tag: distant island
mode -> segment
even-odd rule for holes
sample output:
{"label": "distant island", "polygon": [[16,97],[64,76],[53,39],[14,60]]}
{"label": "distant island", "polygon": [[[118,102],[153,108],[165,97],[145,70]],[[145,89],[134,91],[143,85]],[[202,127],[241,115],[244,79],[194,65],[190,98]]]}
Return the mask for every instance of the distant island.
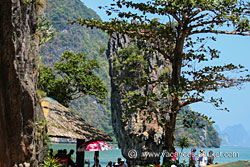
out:
{"label": "distant island", "polygon": [[236,125],[229,126],[222,130],[220,128],[218,125],[214,125],[214,128],[217,130],[222,141],[221,144],[223,146],[235,146],[246,147],[250,147],[250,137],[248,133],[244,127],[240,124],[236,124]]}

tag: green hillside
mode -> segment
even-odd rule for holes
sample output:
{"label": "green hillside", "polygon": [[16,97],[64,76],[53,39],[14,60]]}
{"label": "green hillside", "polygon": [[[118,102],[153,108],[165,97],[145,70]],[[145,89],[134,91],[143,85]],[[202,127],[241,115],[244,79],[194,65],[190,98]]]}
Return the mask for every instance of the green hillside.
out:
{"label": "green hillside", "polygon": [[[88,58],[94,58],[98,61],[101,66],[97,73],[104,81],[110,93],[110,79],[108,73],[108,61],[104,53],[100,53],[100,49],[106,47],[108,40],[108,36],[100,30],[93,29],[93,30],[76,25],[69,25],[67,21],[77,17],[92,18],[100,19],[100,17],[92,10],[88,8],[79,0],[47,0],[47,7],[45,11],[45,15],[52,24],[56,31],[53,39],[48,42],[41,47],[40,52],[42,63],[46,65],[51,66],[57,61],[64,51],[69,50],[75,52],[82,52],[86,54]],[[96,103],[95,99],[89,97],[85,97],[87,98],[82,98],[75,101],[70,105],[71,109],[82,117],[89,123],[97,128],[105,131],[114,137],[111,123],[111,119],[109,97],[107,100],[107,105],[101,105]]]}
{"label": "green hillside", "polygon": [[[79,0],[47,0],[47,7],[45,13],[46,17],[51,21],[56,31],[54,38],[41,47],[40,53],[42,61],[45,65],[52,66],[57,61],[64,51],[69,50],[75,52],[83,52],[90,58],[96,58],[102,67],[96,72],[104,81],[109,91],[110,92],[110,78],[108,73],[109,67],[108,61],[106,56],[104,53],[100,53],[100,49],[107,46],[108,36],[100,30],[95,29],[91,30],[77,25],[71,25],[67,24],[68,20],[78,17],[87,18],[95,18],[100,19],[100,17],[92,10],[88,8]],[[110,93],[106,105],[97,104],[94,98],[89,97],[78,99],[71,103],[70,107],[73,112],[77,113],[89,123],[101,130],[103,130],[114,138],[113,130],[111,124],[111,109],[109,101],[110,99]],[[183,136],[189,136],[190,141],[192,146],[206,146],[211,147],[220,145],[220,141],[216,132],[211,125],[208,125],[206,129],[206,133],[202,130],[197,128],[178,128],[176,134],[177,140]],[[205,139],[204,139],[204,134],[206,134]],[[180,115],[181,118],[184,115]],[[180,122],[176,123],[180,125]]]}

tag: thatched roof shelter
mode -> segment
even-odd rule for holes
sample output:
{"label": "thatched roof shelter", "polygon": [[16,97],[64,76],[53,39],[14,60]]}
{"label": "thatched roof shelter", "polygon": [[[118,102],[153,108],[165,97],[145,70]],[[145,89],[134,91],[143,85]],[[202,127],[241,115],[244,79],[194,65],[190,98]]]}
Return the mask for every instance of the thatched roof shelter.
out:
{"label": "thatched roof shelter", "polygon": [[53,99],[51,98],[42,98],[41,103],[43,110],[46,121],[47,119],[48,134],[49,136],[56,137],[68,138],[85,140],[86,141],[93,140],[112,141],[112,138],[108,135],[101,131],[86,123],[84,119],[74,113]]}

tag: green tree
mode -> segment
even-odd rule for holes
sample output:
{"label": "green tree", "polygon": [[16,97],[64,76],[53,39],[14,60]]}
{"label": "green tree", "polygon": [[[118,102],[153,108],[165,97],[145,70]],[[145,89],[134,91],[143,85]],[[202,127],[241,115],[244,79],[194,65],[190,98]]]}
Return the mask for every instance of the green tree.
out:
{"label": "green tree", "polygon": [[[144,50],[157,52],[163,55],[171,64],[171,71],[164,74],[160,80],[152,84],[160,84],[164,87],[160,94],[155,94],[162,103],[166,103],[168,107],[160,111],[155,110],[156,113],[162,115],[162,123],[164,127],[166,136],[165,145],[167,151],[174,152],[174,135],[177,115],[181,108],[190,104],[203,101],[208,101],[212,103],[221,110],[222,98],[216,98],[206,99],[204,93],[208,91],[218,91],[219,89],[239,86],[245,82],[249,82],[250,78],[243,66],[230,64],[222,65],[206,65],[208,61],[219,58],[219,51],[207,45],[207,40],[217,40],[213,35],[219,34],[249,36],[249,13],[250,3],[245,0],[152,0],[143,2],[122,0],[117,0],[109,7],[104,7],[108,16],[115,12],[120,19],[115,18],[108,22],[103,22],[99,20],[78,18],[71,23],[78,23],[91,28],[96,27],[101,29],[110,34],[116,32],[128,35],[131,39],[135,38],[139,40],[143,43],[144,41],[153,45],[149,48],[144,48]],[[166,19],[167,23],[161,22],[157,19],[151,19],[152,15],[156,17],[160,17]],[[237,75],[229,75],[232,72],[241,73]],[[152,93],[149,97],[144,99],[152,99]],[[169,159],[164,158],[164,164]],[[127,8],[130,10],[122,10],[122,8]]]}
{"label": "green tree", "polygon": [[181,155],[178,157],[178,161],[179,159],[182,154],[184,148],[188,148],[189,146],[189,142],[187,137],[181,137],[178,142],[178,146],[181,147],[181,151],[179,155]]}
{"label": "green tree", "polygon": [[79,98],[86,95],[90,95],[94,97],[97,101],[101,103],[105,103],[105,101],[107,94],[107,88],[99,77],[98,78],[94,71],[95,70],[101,67],[95,59],[87,60],[86,56],[82,53],[77,53],[75,54],[69,51],[65,51],[60,59],[60,61],[55,64],[54,68],[46,67],[48,66],[41,65],[40,70],[40,75],[38,84],[38,88],[45,92],[47,96],[54,98],[62,104],[68,106],[71,101]]}

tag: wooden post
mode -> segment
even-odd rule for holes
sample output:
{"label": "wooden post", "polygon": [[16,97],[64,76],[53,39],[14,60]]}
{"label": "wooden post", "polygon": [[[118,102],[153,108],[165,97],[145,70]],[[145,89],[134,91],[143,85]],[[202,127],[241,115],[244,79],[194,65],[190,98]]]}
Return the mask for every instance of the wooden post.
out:
{"label": "wooden post", "polygon": [[98,159],[99,161],[99,151],[95,151],[94,156],[94,162],[95,164],[95,160]]}
{"label": "wooden post", "polygon": [[85,141],[86,140],[77,139],[76,152],[76,167],[84,167],[84,160],[85,162],[84,154],[85,156],[84,151],[82,152],[78,152],[77,150]]}

